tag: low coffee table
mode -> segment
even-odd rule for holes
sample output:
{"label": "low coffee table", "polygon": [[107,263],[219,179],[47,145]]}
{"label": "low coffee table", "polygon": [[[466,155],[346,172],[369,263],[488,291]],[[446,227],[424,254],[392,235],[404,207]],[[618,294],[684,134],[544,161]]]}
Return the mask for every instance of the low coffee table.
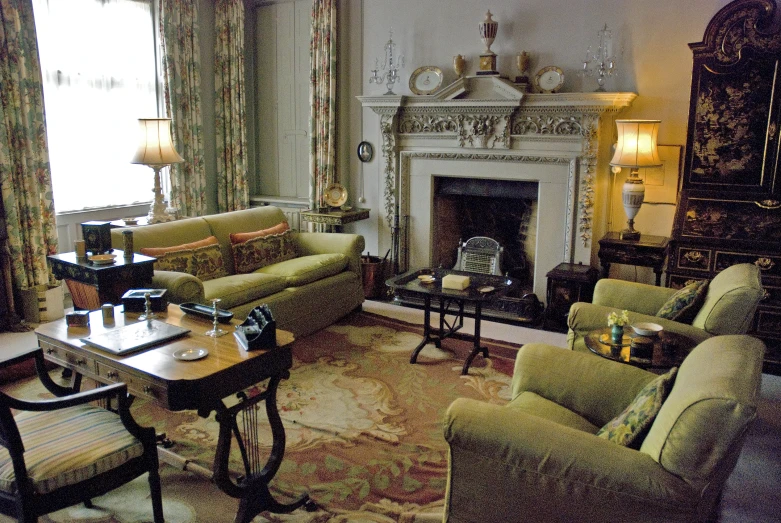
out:
{"label": "low coffee table", "polygon": [[585,338],[585,344],[591,352],[608,359],[630,364],[647,369],[653,368],[668,369],[680,364],[697,343],[690,338],[680,334],[664,331],[652,338],[653,344],[653,353],[651,358],[639,358],[632,355],[631,342],[634,335],[630,328],[626,328],[621,343],[613,343],[610,336],[611,328],[607,327],[590,332]]}
{"label": "low coffee table", "polygon": [[[481,331],[482,304],[502,296],[517,285],[516,281],[508,277],[444,269],[435,269],[428,268],[410,271],[387,280],[386,284],[398,293],[416,296],[424,298],[424,338],[411,354],[410,363],[416,363],[417,356],[426,344],[433,342],[437,348],[441,348],[441,341],[449,337],[455,337],[474,341],[474,347],[463,365],[462,375],[467,375],[472,361],[478,353],[482,353],[483,357],[489,357],[488,349],[480,345]],[[442,289],[442,278],[449,274],[462,275],[470,277],[470,286],[463,290]],[[465,301],[474,305],[474,336],[457,332],[463,327],[464,307]],[[439,329],[432,329],[430,325],[431,302],[433,298],[439,298]],[[417,276],[430,275],[434,277],[434,282],[424,284]],[[447,316],[453,316],[452,320],[448,321]]]}

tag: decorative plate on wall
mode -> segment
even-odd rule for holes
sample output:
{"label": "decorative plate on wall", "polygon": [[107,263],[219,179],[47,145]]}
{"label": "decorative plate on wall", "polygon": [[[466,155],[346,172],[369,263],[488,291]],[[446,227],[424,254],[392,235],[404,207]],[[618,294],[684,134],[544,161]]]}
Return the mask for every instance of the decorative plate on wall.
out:
{"label": "decorative plate on wall", "polygon": [[417,95],[428,95],[433,93],[442,85],[443,79],[443,74],[440,68],[433,66],[422,66],[415,70],[410,76],[409,85],[411,91]]}
{"label": "decorative plate on wall", "polygon": [[340,207],[346,202],[348,197],[346,189],[340,183],[333,183],[326,188],[324,192],[324,200],[330,207]]}

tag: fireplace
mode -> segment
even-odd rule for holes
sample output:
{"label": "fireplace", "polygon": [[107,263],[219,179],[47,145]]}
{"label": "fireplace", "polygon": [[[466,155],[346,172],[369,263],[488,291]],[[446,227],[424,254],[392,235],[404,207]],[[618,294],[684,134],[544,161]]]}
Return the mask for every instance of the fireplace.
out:
{"label": "fireplace", "polygon": [[[545,300],[548,272],[562,262],[598,263],[591,239],[603,235],[606,229],[609,144],[610,140],[600,140],[600,134],[612,138],[613,117],[635,99],[634,93],[584,93],[530,94],[500,77],[465,77],[429,96],[359,96],[362,105],[378,115],[383,157],[377,166],[384,192],[379,201],[378,251],[392,248],[394,267],[401,271],[431,266],[454,266],[457,243],[478,235],[495,238],[506,248],[508,269],[520,274],[526,272],[524,289]],[[505,228],[518,232],[501,240]],[[466,223],[455,223],[455,218],[465,218]],[[495,228],[486,231],[486,221]]]}
{"label": "fireplace", "polygon": [[501,273],[509,275],[520,282],[520,295],[532,292],[536,235],[536,220],[538,183],[532,182],[472,178],[434,177],[432,255],[433,265],[451,268],[456,264],[459,244],[473,237],[482,236],[496,240],[502,247]]}

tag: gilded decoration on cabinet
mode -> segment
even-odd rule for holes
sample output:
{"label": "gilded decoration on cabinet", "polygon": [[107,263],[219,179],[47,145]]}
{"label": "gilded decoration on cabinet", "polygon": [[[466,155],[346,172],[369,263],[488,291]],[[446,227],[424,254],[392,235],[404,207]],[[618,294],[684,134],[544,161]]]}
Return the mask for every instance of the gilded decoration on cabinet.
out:
{"label": "gilded decoration on cabinet", "polygon": [[781,207],[781,203],[777,200],[768,199],[760,202],[755,202],[756,205],[762,209],[771,210],[779,209]]}
{"label": "gilded decoration on cabinet", "polygon": [[774,70],[754,65],[745,76],[739,78],[723,77],[706,69],[702,71],[700,82],[700,92],[697,99],[692,162],[691,167],[691,182],[707,184],[733,184],[756,187],[762,184],[763,158],[773,84]]}
{"label": "gilded decoration on cabinet", "polygon": [[690,199],[687,204],[686,219],[683,225],[682,235],[689,237],[777,242],[781,234],[781,212],[769,212],[758,207],[755,202],[737,201],[703,200]]}
{"label": "gilded decoration on cabinet", "polygon": [[761,269],[761,270],[766,271],[772,269],[775,264],[770,258],[761,257],[755,261],[755,265]]}

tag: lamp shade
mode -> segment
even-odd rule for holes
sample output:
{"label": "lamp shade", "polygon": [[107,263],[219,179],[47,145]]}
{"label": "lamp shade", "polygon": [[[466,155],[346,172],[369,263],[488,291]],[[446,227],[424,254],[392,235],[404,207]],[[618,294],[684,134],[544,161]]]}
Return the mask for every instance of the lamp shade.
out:
{"label": "lamp shade", "polygon": [[171,132],[171,119],[167,118],[144,118],[139,120],[140,132],[140,136],[138,148],[130,163],[152,166],[163,166],[183,162],[184,160],[173,147]]}
{"label": "lamp shade", "polygon": [[615,153],[609,165],[633,168],[662,166],[657,146],[657,137],[661,120],[616,120],[618,138]]}

